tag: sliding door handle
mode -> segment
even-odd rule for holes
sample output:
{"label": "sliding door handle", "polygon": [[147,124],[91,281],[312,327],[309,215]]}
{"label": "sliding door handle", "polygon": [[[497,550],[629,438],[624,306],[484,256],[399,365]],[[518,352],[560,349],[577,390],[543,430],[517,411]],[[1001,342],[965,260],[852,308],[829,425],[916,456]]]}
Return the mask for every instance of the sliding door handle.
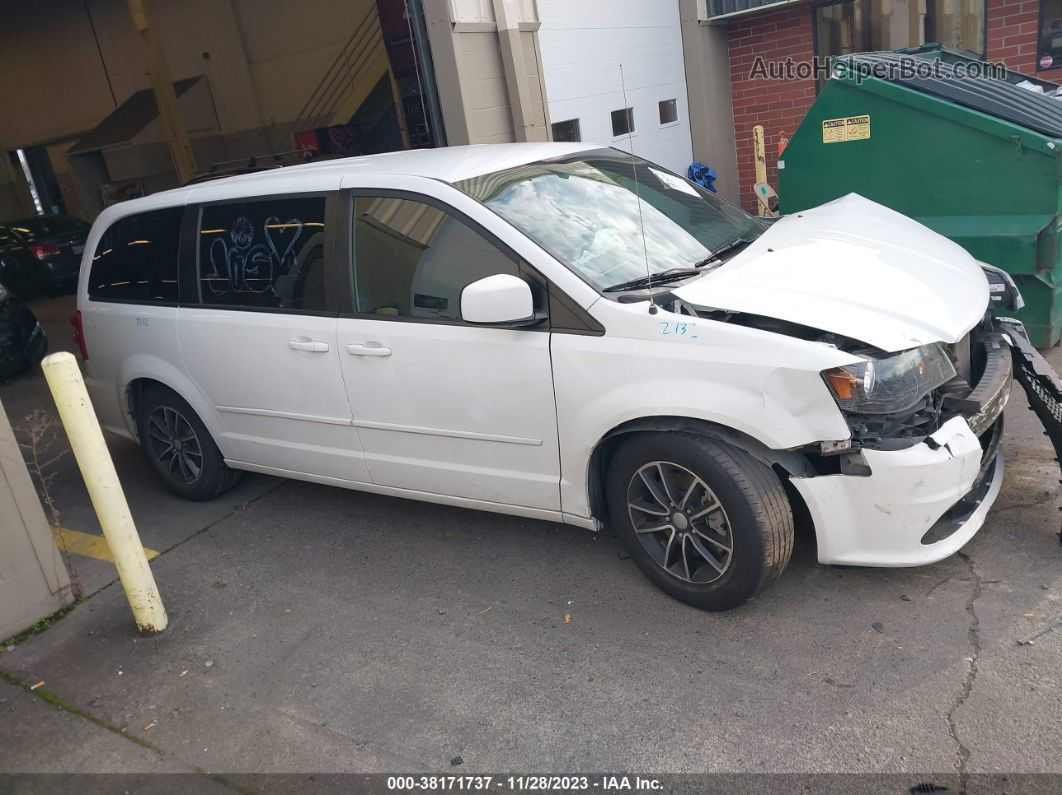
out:
{"label": "sliding door handle", "polygon": [[305,351],[319,353],[327,352],[330,349],[328,343],[318,340],[314,340],[299,337],[301,338],[294,338],[289,340],[288,344],[291,349],[299,351]]}
{"label": "sliding door handle", "polygon": [[348,344],[346,347],[349,354],[361,356],[390,356],[392,352],[390,348],[382,346],[378,344]]}

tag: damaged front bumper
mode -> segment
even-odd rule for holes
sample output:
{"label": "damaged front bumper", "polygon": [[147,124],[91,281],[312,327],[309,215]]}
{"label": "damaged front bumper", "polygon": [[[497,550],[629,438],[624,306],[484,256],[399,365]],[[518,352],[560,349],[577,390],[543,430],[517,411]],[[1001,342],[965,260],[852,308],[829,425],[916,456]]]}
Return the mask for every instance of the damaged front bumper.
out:
{"label": "damaged front bumper", "polygon": [[791,479],[806,503],[816,530],[819,562],[832,564],[895,567],[924,565],[943,559],[961,548],[979,529],[998,494],[1003,478],[1003,455],[995,449],[983,468],[984,447],[965,417],[954,417],[943,424],[927,441],[900,451],[866,450],[862,451],[871,472],[868,476],[833,475]]}
{"label": "damaged front bumper", "polygon": [[1062,464],[1062,380],[1030,343],[1019,321],[995,320],[994,333],[986,338],[987,359],[980,382],[963,400],[946,399],[944,407],[957,414],[919,444],[899,450],[862,450],[869,474],[795,477],[790,480],[805,501],[815,526],[820,563],[871,566],[916,566],[936,562],[958,551],[981,527],[1002,486],[1004,464],[1000,444],[1003,422],[1002,414],[1014,379],[1022,385]]}

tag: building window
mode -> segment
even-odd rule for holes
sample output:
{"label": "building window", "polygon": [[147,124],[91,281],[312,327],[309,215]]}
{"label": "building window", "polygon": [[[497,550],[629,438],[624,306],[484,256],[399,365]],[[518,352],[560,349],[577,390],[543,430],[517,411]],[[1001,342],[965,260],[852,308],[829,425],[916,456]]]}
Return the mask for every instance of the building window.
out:
{"label": "building window", "polygon": [[814,31],[817,56],[822,58],[844,54],[915,47],[930,42],[938,42],[949,49],[966,50],[983,57],[985,50],[985,0],[958,2],[951,0],[893,0],[889,4],[879,0],[844,0],[814,8]]}
{"label": "building window", "polygon": [[881,32],[880,19],[876,25],[866,17],[863,0],[856,0],[849,2],[840,2],[818,7],[814,11],[814,31],[817,56],[824,57],[881,49],[880,36],[877,42],[873,34]]}
{"label": "building window", "polygon": [[571,119],[563,121],[552,123],[552,135],[555,142],[581,142],[580,124],[579,119]]}
{"label": "building window", "polygon": [[1043,71],[1062,68],[1062,0],[1042,0],[1040,7],[1040,13],[1039,36],[1037,48],[1037,69]]}
{"label": "building window", "polygon": [[659,119],[661,125],[671,124],[678,121],[677,99],[667,99],[659,102],[658,106],[659,110]]}
{"label": "building window", "polygon": [[611,113],[612,132],[614,137],[624,136],[634,132],[635,128],[633,112],[633,108],[629,108],[616,110]]}
{"label": "building window", "polygon": [[985,52],[985,21],[986,5],[985,0],[958,3],[953,0],[925,0],[925,14],[922,41],[915,44],[938,42],[948,48],[969,51],[983,57]]}

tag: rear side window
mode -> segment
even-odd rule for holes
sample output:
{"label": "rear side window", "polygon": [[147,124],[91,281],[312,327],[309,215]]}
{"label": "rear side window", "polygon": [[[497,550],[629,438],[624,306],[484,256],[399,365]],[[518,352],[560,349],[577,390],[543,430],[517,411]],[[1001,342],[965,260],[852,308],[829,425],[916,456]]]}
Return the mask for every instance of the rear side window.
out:
{"label": "rear side window", "polygon": [[325,196],[313,196],[217,204],[202,207],[200,220],[198,256],[201,300],[204,304],[266,309],[286,309],[306,311],[324,311],[327,307],[325,283]]}
{"label": "rear side window", "polygon": [[90,300],[107,301],[126,301],[146,303],[176,303],[178,299],[178,255],[182,207],[175,207],[125,217],[112,224],[101,237],[94,254],[89,276],[88,293]]}

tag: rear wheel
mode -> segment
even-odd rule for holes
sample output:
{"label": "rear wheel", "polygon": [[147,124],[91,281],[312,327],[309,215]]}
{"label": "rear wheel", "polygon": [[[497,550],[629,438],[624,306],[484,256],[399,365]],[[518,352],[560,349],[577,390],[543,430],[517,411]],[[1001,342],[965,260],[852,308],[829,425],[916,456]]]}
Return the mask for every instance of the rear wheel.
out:
{"label": "rear wheel", "polygon": [[163,388],[151,388],[143,394],[137,404],[138,432],[142,449],[149,462],[168,488],[182,498],[198,501],[210,499],[232,488],[239,480],[241,473],[228,467],[206,428],[189,404],[174,392]]}
{"label": "rear wheel", "polygon": [[719,441],[685,432],[639,434],[626,441],[611,459],[606,487],[612,521],[633,560],[651,581],[674,598],[705,610],[725,610],[736,607],[774,582],[788,564],[793,545],[793,518],[783,487],[773,471],[743,451]]}

